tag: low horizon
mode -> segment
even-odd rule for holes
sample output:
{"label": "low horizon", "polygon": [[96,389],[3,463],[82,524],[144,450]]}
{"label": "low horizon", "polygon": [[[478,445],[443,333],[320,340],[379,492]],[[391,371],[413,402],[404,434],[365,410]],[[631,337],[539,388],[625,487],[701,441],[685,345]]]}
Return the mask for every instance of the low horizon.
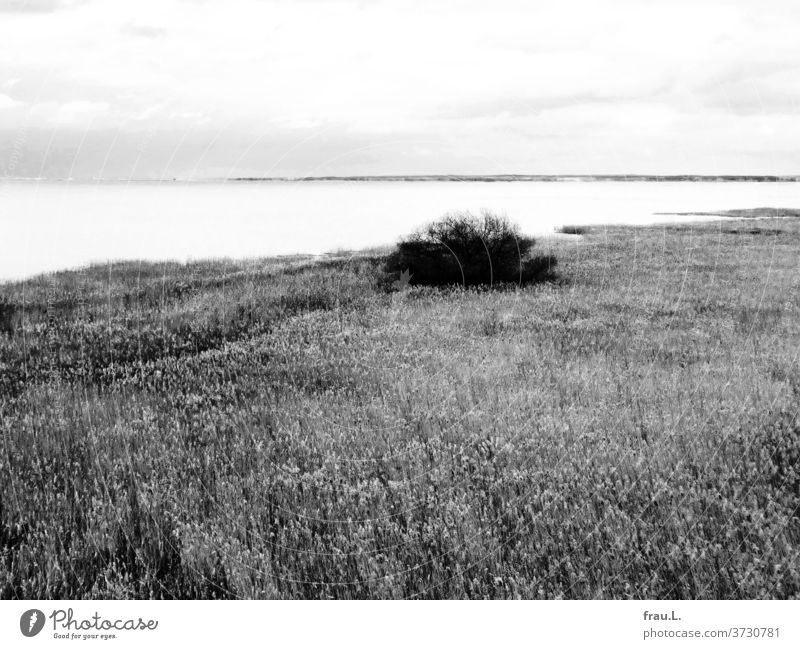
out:
{"label": "low horizon", "polygon": [[135,177],[129,178],[117,177],[113,178],[67,177],[35,177],[13,176],[0,177],[0,181],[18,182],[22,181],[37,182],[106,182],[115,183],[138,182],[231,182],[281,181],[290,182],[341,180],[365,181],[376,180],[398,181],[407,180],[478,181],[484,180],[513,181],[560,180],[579,179],[591,181],[616,181],[628,179],[635,181],[662,180],[687,182],[718,181],[745,182],[749,181],[800,182],[800,173],[775,174],[719,173],[693,173],[689,172],[669,174],[631,173],[514,173],[475,174],[439,173],[420,174],[408,173],[289,176],[253,175],[221,177]]}

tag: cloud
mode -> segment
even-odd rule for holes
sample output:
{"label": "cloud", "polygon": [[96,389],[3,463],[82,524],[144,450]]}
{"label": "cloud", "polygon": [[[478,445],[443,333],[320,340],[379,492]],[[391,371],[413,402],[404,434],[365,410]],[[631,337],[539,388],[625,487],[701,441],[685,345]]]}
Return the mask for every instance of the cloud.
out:
{"label": "cloud", "polygon": [[109,112],[109,104],[105,102],[87,101],[70,101],[60,106],[57,111],[56,116],[56,121],[61,124],[83,124],[95,119],[100,116]]}
{"label": "cloud", "polygon": [[167,34],[167,30],[163,28],[147,25],[127,24],[122,27],[122,32],[129,35],[151,39],[163,37]]}
{"label": "cloud", "polygon": [[0,12],[19,13],[49,13],[61,9],[69,8],[81,3],[83,0],[0,0]]}
{"label": "cloud", "polygon": [[22,102],[15,100],[6,94],[0,93],[0,110],[8,108],[12,108],[24,105]]}
{"label": "cloud", "polygon": [[27,122],[35,126],[44,126],[68,128],[73,127],[88,127],[97,122],[98,118],[110,116],[110,106],[107,102],[99,101],[73,100],[64,102],[54,102],[50,101],[37,103],[31,107],[26,118]]}

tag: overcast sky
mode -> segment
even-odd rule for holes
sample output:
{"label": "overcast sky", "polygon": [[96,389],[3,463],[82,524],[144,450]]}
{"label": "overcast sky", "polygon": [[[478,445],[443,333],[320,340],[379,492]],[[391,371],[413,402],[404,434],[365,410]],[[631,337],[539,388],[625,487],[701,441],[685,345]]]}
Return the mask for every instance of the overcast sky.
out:
{"label": "overcast sky", "polygon": [[0,0],[0,177],[153,178],[195,178],[265,175],[448,173],[800,173],[800,3],[795,0],[745,1],[675,0],[584,0],[571,2],[272,0]]}

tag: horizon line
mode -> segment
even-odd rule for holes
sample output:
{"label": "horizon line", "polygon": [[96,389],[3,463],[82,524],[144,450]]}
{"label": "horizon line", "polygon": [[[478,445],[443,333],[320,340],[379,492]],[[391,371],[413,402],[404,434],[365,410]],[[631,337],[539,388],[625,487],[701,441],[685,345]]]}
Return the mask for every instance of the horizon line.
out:
{"label": "horizon line", "polygon": [[567,181],[574,179],[590,181],[618,180],[645,181],[745,181],[800,182],[800,174],[757,174],[735,173],[708,174],[684,173],[665,174],[645,173],[584,173],[580,174],[564,173],[531,174],[525,173],[483,174],[458,174],[439,173],[435,174],[367,174],[300,176],[264,176],[250,175],[191,178],[179,177],[102,178],[86,177],[79,178],[51,177],[1,177],[0,181],[26,182],[188,182],[278,182],[345,181],[524,181],[528,180]]}

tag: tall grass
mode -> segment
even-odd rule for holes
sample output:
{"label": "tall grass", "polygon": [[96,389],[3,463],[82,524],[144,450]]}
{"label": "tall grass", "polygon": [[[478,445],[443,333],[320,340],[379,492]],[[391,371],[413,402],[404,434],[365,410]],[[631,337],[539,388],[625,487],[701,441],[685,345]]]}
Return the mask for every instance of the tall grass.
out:
{"label": "tall grass", "polygon": [[564,281],[509,290],[415,288],[391,295],[380,290],[380,259],[213,262],[189,265],[119,264],[2,286],[1,293],[22,310],[17,334],[0,336],[3,369],[0,408],[0,593],[4,598],[159,597],[785,598],[800,595],[800,424],[798,225],[784,220],[777,235],[728,234],[718,226],[593,230],[580,239],[552,241]]}

